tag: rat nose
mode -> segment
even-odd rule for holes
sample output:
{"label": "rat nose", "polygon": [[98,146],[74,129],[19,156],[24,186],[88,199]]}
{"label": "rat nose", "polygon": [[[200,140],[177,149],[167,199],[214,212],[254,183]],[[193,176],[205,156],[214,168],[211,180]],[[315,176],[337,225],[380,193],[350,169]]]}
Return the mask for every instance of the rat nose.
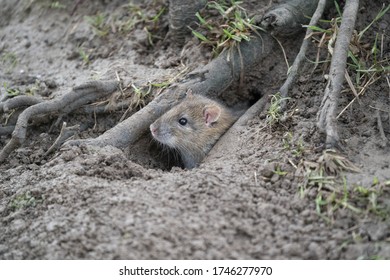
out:
{"label": "rat nose", "polygon": [[152,123],[150,126],[150,130],[153,135],[155,135],[155,134],[157,131],[157,127],[155,127]]}

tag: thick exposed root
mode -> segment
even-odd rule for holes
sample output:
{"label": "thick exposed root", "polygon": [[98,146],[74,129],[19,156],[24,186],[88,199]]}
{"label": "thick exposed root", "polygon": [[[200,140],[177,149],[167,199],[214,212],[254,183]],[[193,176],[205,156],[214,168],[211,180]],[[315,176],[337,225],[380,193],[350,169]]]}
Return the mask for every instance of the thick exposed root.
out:
{"label": "thick exposed root", "polygon": [[[273,35],[278,36],[286,37],[291,36],[302,30],[302,25],[308,23],[311,15],[315,12],[319,2],[318,0],[307,1],[305,0],[290,0],[285,3],[273,7],[265,14],[260,23],[264,28],[270,31]],[[328,4],[332,1],[326,0],[324,4]]]}
{"label": "thick exposed root", "polygon": [[71,92],[60,97],[44,102],[39,103],[29,107],[20,114],[14,130],[11,139],[2,150],[0,153],[0,162],[3,162],[9,155],[9,154],[25,142],[28,123],[34,116],[45,114],[60,115],[67,114],[83,105],[93,102],[109,95],[113,92],[117,90],[119,82],[115,81],[93,81],[74,88]]}
{"label": "thick exposed root", "polygon": [[187,91],[191,89],[194,94],[206,95],[210,97],[216,97],[228,87],[233,84],[238,82],[242,73],[242,68],[247,73],[262,62],[260,61],[270,53],[274,44],[274,40],[267,33],[261,33],[261,37],[253,37],[251,41],[240,44],[240,51],[233,49],[225,52],[205,66],[197,69],[188,74],[183,81],[174,85],[158,96],[144,108],[95,139],[79,140],[68,141],[66,144],[71,145],[76,145],[84,143],[92,145],[101,146],[111,145],[120,148],[125,147],[134,143],[147,132],[150,124],[184,98]]}
{"label": "thick exposed root", "polygon": [[[250,73],[255,67],[259,67],[263,58],[269,55],[274,47],[275,41],[268,33],[260,32],[248,42],[243,42],[233,49],[226,50],[218,57],[205,66],[196,69],[187,75],[184,80],[173,85],[155,98],[155,99],[142,109],[95,139],[75,140],[68,141],[65,145],[76,145],[84,143],[99,146],[111,145],[120,148],[126,147],[138,141],[148,130],[150,124],[184,98],[186,92],[190,89],[196,94],[206,95],[210,97],[216,97],[232,84],[237,84],[244,75]],[[4,161],[9,155],[13,151],[25,141],[28,122],[37,115],[50,114],[59,116],[56,126],[60,124],[62,116],[82,106],[107,96],[117,89],[118,81],[110,82],[91,82],[75,88],[69,93],[61,97],[49,101],[31,100],[20,101],[20,105],[11,105],[12,102],[18,103],[16,99],[8,104],[2,104],[0,110],[5,110],[11,106],[27,106],[32,105],[20,114],[11,139],[0,153],[0,162]],[[290,34],[302,29],[301,24],[308,22],[307,15],[311,15],[317,7],[318,0],[310,1],[292,0],[269,11],[262,20],[263,25],[271,29],[273,33],[282,34],[279,29],[281,28]],[[179,14],[187,10],[197,10],[207,1],[195,1],[188,7],[183,5],[182,1],[170,1],[170,25],[172,32],[177,32],[178,39],[182,36],[181,29],[184,25],[180,23],[175,25],[174,13],[183,20],[187,17]],[[68,137],[68,133],[63,134],[67,137],[60,136],[49,152],[56,148]],[[321,0],[318,10],[323,10],[326,1]],[[263,98],[258,107],[262,109],[267,98]],[[243,116],[247,118],[254,109],[252,109]],[[285,10],[291,14],[287,18],[284,14]],[[294,32],[285,27],[294,27]],[[4,128],[3,131],[9,131],[9,128]],[[101,106],[100,110],[106,110]],[[91,109],[87,107],[87,111]]]}
{"label": "thick exposed root", "polygon": [[354,27],[359,5],[359,0],[348,0],[345,5],[341,24],[335,45],[334,53],[331,62],[328,85],[327,84],[318,117],[317,125],[320,130],[326,133],[326,148],[340,147],[340,141],[337,124],[336,113],[339,101],[340,92],[342,87],[348,54],[349,46]]}
{"label": "thick exposed root", "polygon": [[181,45],[184,43],[186,34],[190,33],[190,29],[187,27],[191,25],[191,22],[195,22],[196,18],[195,15],[197,11],[204,7],[207,1],[205,0],[169,0],[169,32],[166,38],[173,39],[176,44]]}
{"label": "thick exposed root", "polygon": [[16,109],[23,107],[28,107],[42,102],[43,101],[40,97],[21,95],[23,96],[17,96],[0,103],[0,113],[7,112],[11,110]]}

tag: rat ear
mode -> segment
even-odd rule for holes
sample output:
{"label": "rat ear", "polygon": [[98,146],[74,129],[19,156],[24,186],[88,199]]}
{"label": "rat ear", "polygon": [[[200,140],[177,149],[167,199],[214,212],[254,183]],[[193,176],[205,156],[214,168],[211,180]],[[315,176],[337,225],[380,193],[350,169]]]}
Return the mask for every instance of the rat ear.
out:
{"label": "rat ear", "polygon": [[187,97],[192,98],[193,97],[193,93],[192,89],[188,89],[186,93],[186,97],[189,98]]}
{"label": "rat ear", "polygon": [[219,106],[215,105],[208,105],[204,107],[203,114],[205,122],[206,125],[210,127],[210,126],[218,120],[221,114],[221,109]]}

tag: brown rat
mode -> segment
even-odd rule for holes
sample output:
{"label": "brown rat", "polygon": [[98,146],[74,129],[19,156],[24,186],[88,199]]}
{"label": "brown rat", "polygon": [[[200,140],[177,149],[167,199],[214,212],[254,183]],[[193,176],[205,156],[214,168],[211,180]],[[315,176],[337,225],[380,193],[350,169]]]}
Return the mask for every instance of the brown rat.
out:
{"label": "brown rat", "polygon": [[181,157],[184,167],[188,169],[196,167],[203,159],[211,149],[216,142],[234,122],[238,118],[228,108],[215,101],[199,95],[188,93],[185,99],[179,104],[171,109],[150,125],[150,130],[154,138],[159,142],[178,151]]}

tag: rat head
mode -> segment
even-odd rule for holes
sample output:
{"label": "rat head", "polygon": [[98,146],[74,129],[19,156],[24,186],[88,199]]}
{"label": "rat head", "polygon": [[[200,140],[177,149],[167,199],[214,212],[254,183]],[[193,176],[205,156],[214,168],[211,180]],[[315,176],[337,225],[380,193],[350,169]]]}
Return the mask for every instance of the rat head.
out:
{"label": "rat head", "polygon": [[197,95],[188,94],[186,98],[178,105],[174,107],[163,115],[149,127],[154,138],[161,143],[178,150],[182,153],[206,153],[205,149],[221,135],[214,136],[221,129],[218,129],[223,111],[223,107],[216,102],[201,96]]}

